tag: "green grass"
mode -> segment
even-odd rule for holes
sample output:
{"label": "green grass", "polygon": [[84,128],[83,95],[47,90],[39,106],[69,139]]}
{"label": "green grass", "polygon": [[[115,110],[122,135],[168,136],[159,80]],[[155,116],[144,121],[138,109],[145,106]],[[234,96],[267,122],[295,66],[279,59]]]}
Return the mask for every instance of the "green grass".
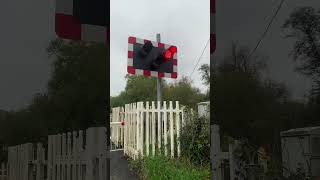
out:
{"label": "green grass", "polygon": [[133,160],[129,161],[130,166],[133,170],[135,172],[144,180],[206,180],[210,178],[210,174],[209,167],[203,168],[196,167],[186,160],[180,159],[171,159],[160,155],[145,157],[143,159]]}

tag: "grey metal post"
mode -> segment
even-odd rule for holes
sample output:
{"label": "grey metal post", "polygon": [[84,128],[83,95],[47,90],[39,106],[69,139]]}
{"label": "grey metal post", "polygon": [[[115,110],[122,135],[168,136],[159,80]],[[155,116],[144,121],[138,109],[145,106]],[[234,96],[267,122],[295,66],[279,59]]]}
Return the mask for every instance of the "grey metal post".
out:
{"label": "grey metal post", "polygon": [[[162,101],[162,89],[161,78],[157,78],[157,101],[163,102]],[[157,41],[158,43],[161,42],[161,38],[160,34],[157,34]]]}

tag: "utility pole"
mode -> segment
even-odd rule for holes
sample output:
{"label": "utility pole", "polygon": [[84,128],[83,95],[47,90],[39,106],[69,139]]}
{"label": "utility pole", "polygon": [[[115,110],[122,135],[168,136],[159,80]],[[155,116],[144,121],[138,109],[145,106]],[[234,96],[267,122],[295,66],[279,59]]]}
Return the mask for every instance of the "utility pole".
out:
{"label": "utility pole", "polygon": [[[163,102],[162,101],[162,87],[161,78],[158,77],[157,80],[157,101]],[[157,34],[156,39],[157,37],[157,42],[159,43],[161,42],[161,38],[160,34]]]}

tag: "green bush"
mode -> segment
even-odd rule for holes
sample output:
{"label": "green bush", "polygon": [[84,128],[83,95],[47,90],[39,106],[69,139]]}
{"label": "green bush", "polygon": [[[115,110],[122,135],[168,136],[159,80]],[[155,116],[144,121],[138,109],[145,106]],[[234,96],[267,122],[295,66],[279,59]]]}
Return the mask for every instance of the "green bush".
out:
{"label": "green bush", "polygon": [[190,114],[186,120],[186,124],[183,128],[182,127],[180,140],[181,144],[181,148],[182,156],[186,158],[191,162],[198,166],[209,166],[210,164],[210,122],[209,118],[201,117],[197,117],[197,114],[193,115]]}
{"label": "green bush", "polygon": [[143,180],[205,180],[210,178],[210,173],[209,168],[200,168],[195,166],[187,160],[179,159],[171,159],[167,157],[159,155],[154,156],[146,157],[142,159],[135,160],[131,160],[129,164],[132,170],[136,172]]}

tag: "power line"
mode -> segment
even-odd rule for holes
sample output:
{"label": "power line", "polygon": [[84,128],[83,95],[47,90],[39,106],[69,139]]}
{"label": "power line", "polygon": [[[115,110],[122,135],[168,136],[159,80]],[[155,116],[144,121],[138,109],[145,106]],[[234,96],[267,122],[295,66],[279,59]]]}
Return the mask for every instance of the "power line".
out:
{"label": "power line", "polygon": [[190,78],[191,78],[193,74],[201,59],[210,41],[210,38],[209,38],[200,56],[199,57],[197,62],[191,74],[190,73]]}
{"label": "power line", "polygon": [[252,56],[257,49],[261,43],[263,39],[263,37],[264,39],[271,26],[274,20],[278,14],[285,0],[281,0],[280,4],[279,4],[275,13],[269,22],[264,32],[258,41],[255,47],[251,52],[249,56],[250,57]]}

